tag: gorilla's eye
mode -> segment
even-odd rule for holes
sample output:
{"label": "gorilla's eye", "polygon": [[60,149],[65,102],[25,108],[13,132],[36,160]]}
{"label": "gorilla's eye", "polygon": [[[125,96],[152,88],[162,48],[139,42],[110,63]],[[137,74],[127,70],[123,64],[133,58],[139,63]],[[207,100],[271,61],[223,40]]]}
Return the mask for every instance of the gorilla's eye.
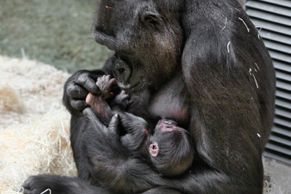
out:
{"label": "gorilla's eye", "polygon": [[125,72],[125,69],[123,68],[118,68],[117,71],[121,74]]}

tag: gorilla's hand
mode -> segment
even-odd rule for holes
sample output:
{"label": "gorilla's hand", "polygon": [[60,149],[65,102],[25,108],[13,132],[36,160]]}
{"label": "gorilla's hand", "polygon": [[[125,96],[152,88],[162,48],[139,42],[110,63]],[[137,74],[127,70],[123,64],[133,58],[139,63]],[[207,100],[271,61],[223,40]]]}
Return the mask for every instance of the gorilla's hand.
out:
{"label": "gorilla's hand", "polygon": [[124,146],[129,150],[132,152],[139,152],[139,151],[142,147],[143,144],[144,146],[144,142],[147,138],[149,134],[148,125],[146,121],[142,118],[129,113],[119,113],[119,115],[122,127],[123,127],[127,134],[121,137],[121,141],[123,145]]}
{"label": "gorilla's hand", "polygon": [[[91,123],[92,131],[88,132],[89,135],[88,138],[95,136],[97,137],[93,138],[99,142],[99,143],[103,141],[107,142],[114,141],[118,141],[119,139],[119,127],[118,129],[119,123],[119,116],[118,114],[114,114],[110,120],[108,126],[105,126],[96,115],[91,108],[85,108],[83,111],[83,113]],[[119,143],[117,142],[113,142],[117,144]],[[111,146],[107,146],[105,147],[109,147]]]}
{"label": "gorilla's hand", "polygon": [[88,106],[85,101],[86,96],[89,92],[96,95],[100,95],[100,91],[97,86],[96,83],[97,77],[98,77],[104,73],[100,71],[90,71],[82,70],[77,72],[70,77],[65,84],[64,89],[63,100],[64,104],[68,110],[72,113],[79,113],[85,108]]}

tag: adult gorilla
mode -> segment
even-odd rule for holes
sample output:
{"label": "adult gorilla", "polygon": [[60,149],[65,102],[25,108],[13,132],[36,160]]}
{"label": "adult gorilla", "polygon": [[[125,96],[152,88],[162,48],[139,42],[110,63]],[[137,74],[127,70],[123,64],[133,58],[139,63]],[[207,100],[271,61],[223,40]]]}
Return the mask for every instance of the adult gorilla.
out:
{"label": "adult gorilla", "polygon": [[[262,193],[263,179],[262,153],[272,125],[274,102],[274,70],[269,56],[255,28],[237,1],[231,0],[135,0],[101,0],[95,34],[96,41],[115,51],[117,56],[124,60],[131,66],[132,74],[128,83],[137,86],[136,96],[141,94],[146,85],[150,96],[144,108],[149,114],[157,116],[167,114],[167,107],[176,96],[186,104],[188,117],[184,127],[190,132],[198,156],[188,173],[178,178],[168,179],[160,176],[140,159],[131,157],[120,143],[116,132],[117,120],[115,116],[108,128],[101,124],[96,117],[96,123],[89,123],[81,112],[86,106],[84,99],[88,92],[97,93],[95,81],[101,71],[80,71],[73,75],[68,81],[65,87],[64,101],[72,116],[72,145],[80,176],[83,180],[90,180],[95,186],[90,186],[79,179],[42,175],[29,178],[24,185],[25,193],[33,193],[43,191],[49,186],[54,193],[145,193],[244,193]],[[99,128],[88,135],[83,131],[90,131],[93,125]],[[140,116],[144,114],[133,109],[128,111]],[[110,72],[110,64],[103,68]],[[163,97],[171,95],[170,99]],[[111,139],[115,143],[109,143]]]}

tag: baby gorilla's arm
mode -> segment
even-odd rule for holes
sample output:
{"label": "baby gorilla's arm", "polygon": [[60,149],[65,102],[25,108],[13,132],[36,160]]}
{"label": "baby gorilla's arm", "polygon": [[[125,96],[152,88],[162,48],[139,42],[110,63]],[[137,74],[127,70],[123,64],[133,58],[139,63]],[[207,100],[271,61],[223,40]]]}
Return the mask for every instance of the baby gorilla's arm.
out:
{"label": "baby gorilla's arm", "polygon": [[107,127],[113,115],[112,109],[111,108],[106,101],[106,100],[114,95],[112,91],[111,90],[114,84],[116,84],[116,80],[115,79],[111,79],[109,75],[105,75],[98,78],[96,84],[99,89],[101,93],[99,96],[94,95],[91,93],[88,94],[86,98],[86,103],[91,106],[91,107],[94,111],[99,119],[100,119]]}
{"label": "baby gorilla's arm", "polygon": [[86,103],[91,106],[91,107],[94,111],[95,112],[97,117],[101,120],[104,125],[108,126],[109,122],[113,115],[113,113],[110,107],[106,101],[100,96],[96,96],[90,93],[89,93],[86,98]]}
{"label": "baby gorilla's arm", "polygon": [[130,113],[124,113],[120,112],[119,115],[122,126],[125,129],[126,133],[125,135],[121,137],[121,142],[123,146],[127,148],[130,152],[131,154],[135,155],[139,155],[143,154],[146,148],[146,142],[148,138],[149,134],[149,131],[147,122],[142,118],[134,115]]}

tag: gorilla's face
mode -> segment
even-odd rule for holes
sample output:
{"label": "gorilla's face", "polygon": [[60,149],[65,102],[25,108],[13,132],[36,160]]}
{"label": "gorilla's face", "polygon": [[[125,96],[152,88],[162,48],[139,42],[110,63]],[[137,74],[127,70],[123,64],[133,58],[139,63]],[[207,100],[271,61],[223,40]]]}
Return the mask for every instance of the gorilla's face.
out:
{"label": "gorilla's face", "polygon": [[115,51],[117,55],[130,65],[135,76],[134,80],[140,80],[152,84],[158,83],[162,80],[167,80],[177,68],[180,62],[182,39],[182,30],[175,15],[167,14],[163,14],[152,0],[147,1],[139,0],[102,0],[99,5],[99,10],[97,14],[97,18],[95,24],[95,38],[98,43],[102,44]]}

